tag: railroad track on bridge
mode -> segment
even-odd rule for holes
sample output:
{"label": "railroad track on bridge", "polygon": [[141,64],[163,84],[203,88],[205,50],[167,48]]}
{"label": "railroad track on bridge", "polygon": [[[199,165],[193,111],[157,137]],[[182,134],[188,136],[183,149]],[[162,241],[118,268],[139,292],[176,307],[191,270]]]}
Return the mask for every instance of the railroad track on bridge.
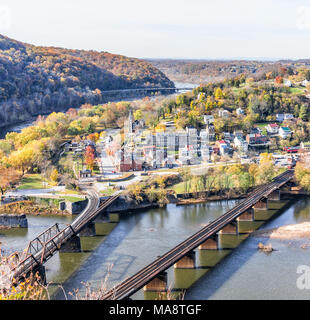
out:
{"label": "railroad track on bridge", "polygon": [[79,234],[80,231],[91,222],[111,204],[119,197],[119,194],[105,199],[99,206],[100,200],[98,196],[94,191],[88,191],[88,198],[89,200],[88,205],[84,211],[68,226],[61,230],[60,227],[57,223],[46,230],[30,242],[18,264],[12,270],[14,274],[12,278],[19,280],[36,271],[37,268],[41,266],[54,255],[56,251],[60,250],[63,245]]}
{"label": "railroad track on bridge", "polygon": [[134,275],[128,278],[119,284],[110,289],[102,298],[106,300],[118,300],[125,299],[139,290],[145,285],[151,281],[164,271],[177,262],[188,253],[196,248],[210,238],[211,238],[224,227],[233,221],[243,213],[254,206],[258,202],[263,199],[268,197],[272,192],[278,189],[291,180],[294,176],[294,170],[289,170],[273,179],[273,181],[257,188],[250,194],[248,198],[242,201],[237,205],[190,237],[157,259]]}

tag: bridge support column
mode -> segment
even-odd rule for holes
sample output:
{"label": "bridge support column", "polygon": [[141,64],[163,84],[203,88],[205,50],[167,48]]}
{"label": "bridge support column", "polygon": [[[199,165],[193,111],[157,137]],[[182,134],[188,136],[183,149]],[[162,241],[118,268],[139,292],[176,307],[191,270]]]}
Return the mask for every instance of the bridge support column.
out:
{"label": "bridge support column", "polygon": [[196,266],[195,259],[195,255],[196,255],[195,251],[191,251],[187,254],[177,262],[174,264],[174,268],[177,269],[194,269]]}
{"label": "bridge support column", "polygon": [[150,291],[163,292],[167,291],[167,272],[164,272],[160,274],[159,275],[144,286],[144,291]]}
{"label": "bridge support column", "polygon": [[259,210],[268,210],[268,199],[263,199],[261,200],[254,205],[253,208]]}
{"label": "bridge support column", "polygon": [[[45,286],[46,284],[47,286],[46,274],[46,270],[44,266],[42,265],[39,266],[34,269],[33,274],[35,277],[34,279],[37,279],[39,283]],[[39,278],[37,278],[38,275]]]}
{"label": "bridge support column", "polygon": [[81,231],[79,234],[80,237],[91,237],[96,236],[96,234],[95,223],[93,222],[89,222]]}
{"label": "bridge support column", "polygon": [[232,222],[228,224],[219,231],[220,234],[233,234],[237,235],[238,233],[238,225],[236,221],[232,221]]}
{"label": "bridge support column", "polygon": [[254,221],[254,209],[252,208],[248,210],[241,214],[237,219],[237,221]]}
{"label": "bridge support column", "polygon": [[279,201],[281,198],[281,193],[279,189],[277,190],[276,190],[273,192],[268,196],[268,200]]}
{"label": "bridge support column", "polygon": [[94,222],[101,223],[106,222],[110,222],[110,218],[109,213],[105,210],[99,214],[94,221]]}
{"label": "bridge support column", "polygon": [[200,248],[198,249],[203,250],[217,250],[219,248],[218,243],[218,235],[214,235],[214,236],[208,239],[198,247]]}
{"label": "bridge support column", "polygon": [[72,253],[81,252],[81,245],[80,238],[76,235],[74,235],[71,239],[61,246],[60,251],[60,252],[65,253]]}

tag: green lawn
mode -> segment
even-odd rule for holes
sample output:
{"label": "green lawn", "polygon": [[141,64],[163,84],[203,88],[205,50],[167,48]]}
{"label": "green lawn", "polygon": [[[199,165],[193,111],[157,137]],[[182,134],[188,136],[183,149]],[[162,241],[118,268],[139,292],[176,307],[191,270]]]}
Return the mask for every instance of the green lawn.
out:
{"label": "green lawn", "polygon": [[67,196],[63,196],[65,197],[61,197],[65,200],[73,203],[75,202],[82,201],[86,199],[79,197]]}
{"label": "green lawn", "polygon": [[18,189],[40,189],[51,188],[46,184],[43,183],[45,182],[41,175],[37,174],[27,174],[22,178],[20,186],[19,185]]}
{"label": "green lawn", "polygon": [[305,89],[300,88],[296,87],[298,88],[289,88],[290,92],[293,94],[304,94]]}
{"label": "green lawn", "polygon": [[112,188],[108,188],[104,190],[99,191],[101,192],[99,193],[104,196],[110,196],[114,194],[115,190]]}

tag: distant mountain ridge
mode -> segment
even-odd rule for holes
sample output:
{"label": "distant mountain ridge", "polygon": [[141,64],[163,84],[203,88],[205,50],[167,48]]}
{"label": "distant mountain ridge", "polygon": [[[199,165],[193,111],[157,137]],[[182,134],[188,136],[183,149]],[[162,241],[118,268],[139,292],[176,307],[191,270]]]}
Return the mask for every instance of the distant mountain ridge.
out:
{"label": "distant mountain ridge", "polygon": [[139,59],[103,52],[63,49],[64,48],[35,46],[0,35],[0,126],[28,119],[34,115],[46,113],[72,107],[77,107],[84,103],[100,103],[104,100],[103,95],[105,90],[163,87],[167,88],[174,87],[174,83],[168,79],[165,75],[150,63]]}

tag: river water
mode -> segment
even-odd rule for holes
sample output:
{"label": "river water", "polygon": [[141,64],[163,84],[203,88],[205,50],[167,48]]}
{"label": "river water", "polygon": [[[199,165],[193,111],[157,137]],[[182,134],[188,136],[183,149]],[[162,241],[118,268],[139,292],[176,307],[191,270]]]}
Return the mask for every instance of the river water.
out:
{"label": "river water", "polygon": [[[54,283],[50,287],[55,299],[65,299],[64,295],[57,285],[62,284],[65,292],[73,292],[76,288],[85,293],[84,283],[89,282],[93,288],[99,288],[108,276],[108,287],[113,285],[133,274],[186,238],[191,235],[235,205],[238,201],[219,201],[202,204],[181,206],[170,204],[165,208],[154,209],[143,212],[112,216],[113,223],[96,224],[97,236],[92,238],[82,238],[82,253],[58,253],[46,263],[48,281]],[[298,276],[296,268],[300,265],[310,265],[309,248],[302,248],[307,240],[293,241],[267,240],[263,238],[227,235],[221,238],[222,251],[196,251],[196,269],[168,269],[168,285],[174,291],[178,292],[182,289],[189,288],[184,299],[310,299],[310,290],[299,290],[296,285]],[[25,248],[28,241],[55,222],[70,223],[72,217],[29,217],[29,230],[0,230],[0,240],[4,249],[16,250]],[[280,214],[264,224],[262,230],[310,220],[310,199],[301,199],[292,204]],[[257,250],[257,243],[265,242],[273,244],[274,252],[267,254]],[[146,293],[141,290],[131,297],[137,299],[153,299],[158,297],[153,293]],[[276,211],[269,210],[266,219]],[[210,267],[221,261],[214,267]]]}

